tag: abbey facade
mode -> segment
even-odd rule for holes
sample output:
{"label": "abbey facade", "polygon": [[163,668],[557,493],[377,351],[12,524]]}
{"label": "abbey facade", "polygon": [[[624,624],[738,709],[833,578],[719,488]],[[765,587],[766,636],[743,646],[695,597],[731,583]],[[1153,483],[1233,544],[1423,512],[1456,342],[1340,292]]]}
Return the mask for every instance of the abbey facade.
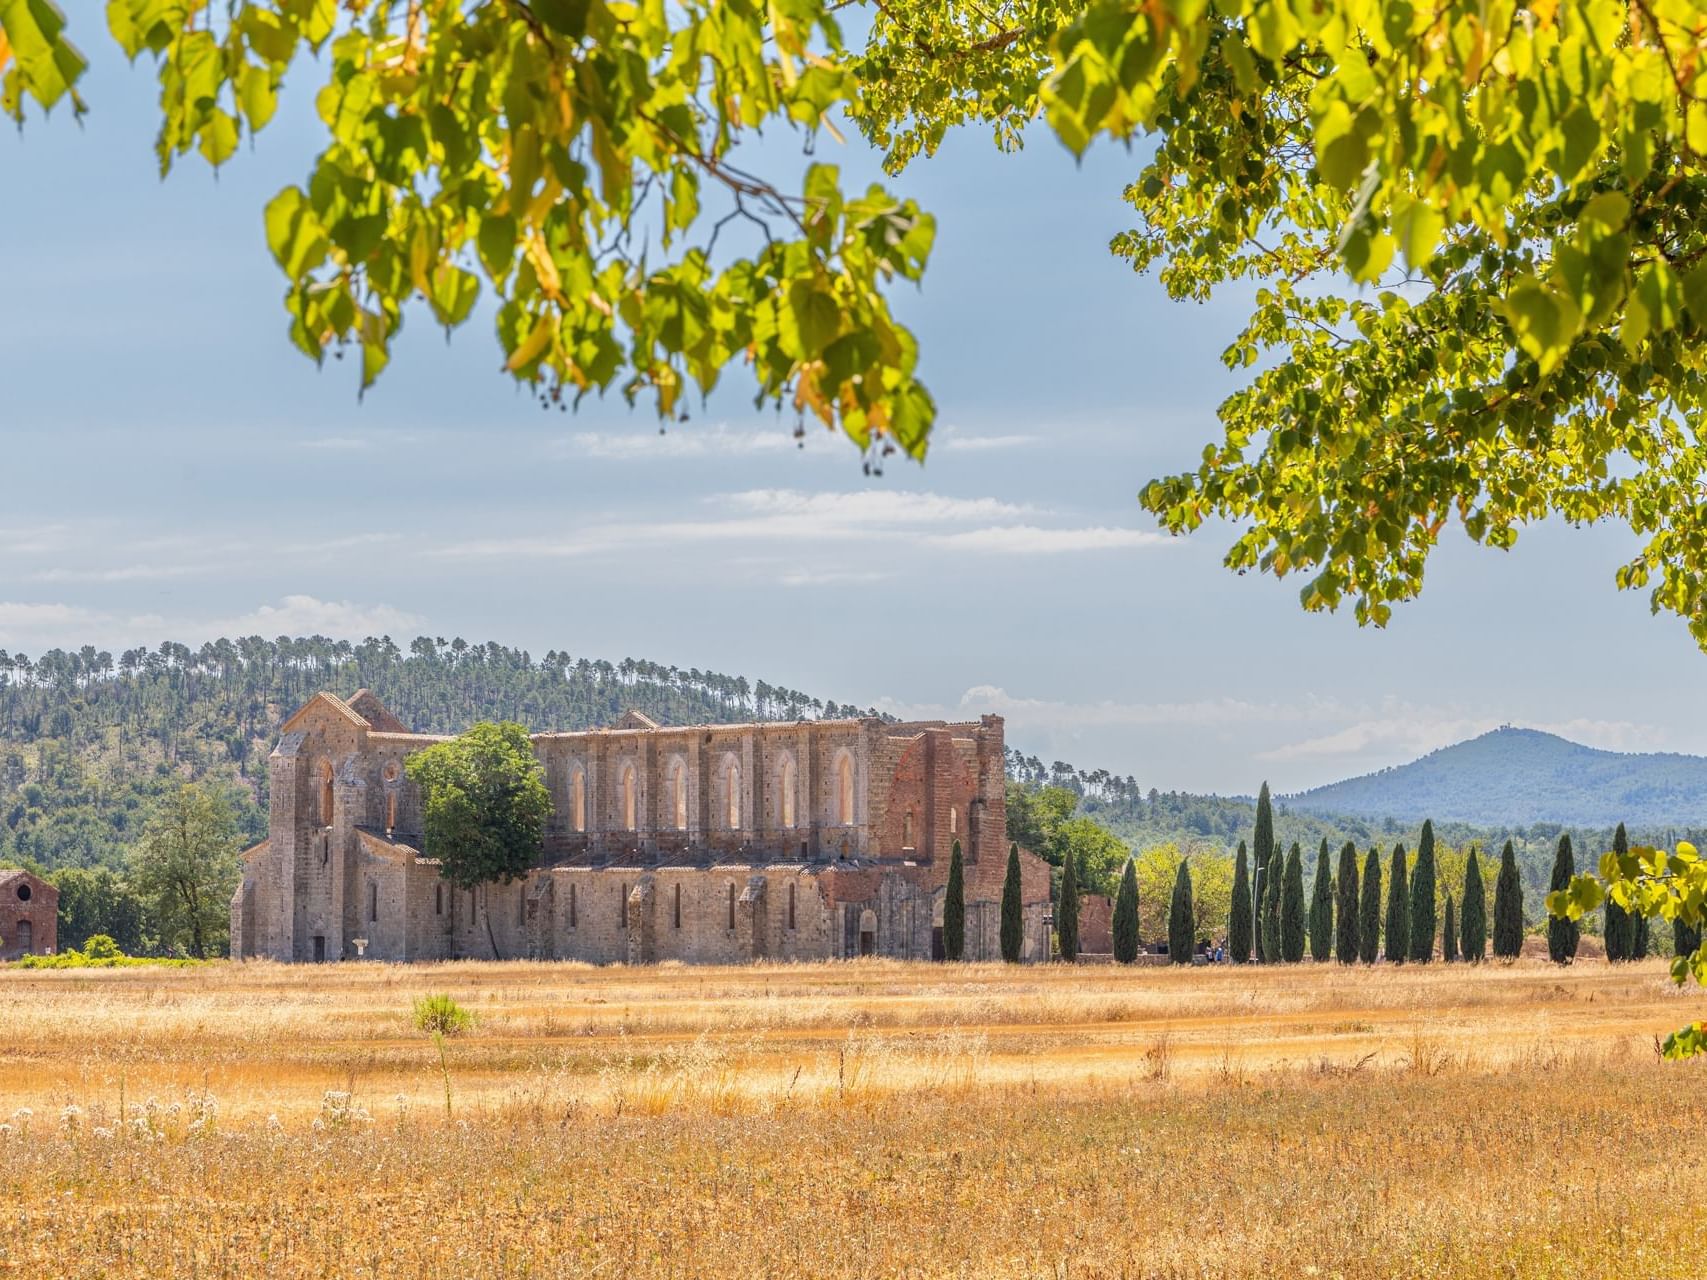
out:
{"label": "abbey facade", "polygon": [[[347,701],[321,692],[286,722],[272,757],[269,838],[244,854],[244,875],[231,904],[232,956],[297,961],[521,957],[635,963],[818,959],[876,955],[921,959],[940,957],[942,912],[952,846],[960,843],[964,861],[967,959],[999,958],[999,912],[1007,858],[1003,722],[993,715],[968,723],[892,723],[873,718],[664,728],[632,711],[609,729],[532,736],[554,804],[537,867],[520,880],[456,891],[423,846],[420,795],[405,773],[404,760],[442,738],[411,732],[365,689]],[[1026,958],[1046,958],[1049,873],[1043,860],[1021,852]]]}

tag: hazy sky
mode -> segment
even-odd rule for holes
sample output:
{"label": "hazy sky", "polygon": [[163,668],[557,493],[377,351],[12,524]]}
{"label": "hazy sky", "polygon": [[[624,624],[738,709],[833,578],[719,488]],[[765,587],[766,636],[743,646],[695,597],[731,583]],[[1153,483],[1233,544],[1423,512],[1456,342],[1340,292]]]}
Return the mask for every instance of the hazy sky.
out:
{"label": "hazy sky", "polygon": [[[1145,787],[1252,792],[1265,776],[1284,791],[1382,767],[1508,721],[1619,749],[1707,751],[1702,658],[1679,620],[1649,618],[1645,597],[1613,591],[1612,570],[1636,545],[1621,531],[1535,530],[1508,556],[1453,540],[1434,558],[1423,602],[1399,609],[1385,633],[1298,609],[1296,585],[1222,570],[1225,528],[1177,543],[1156,533],[1134,496],[1149,477],[1189,467],[1215,430],[1214,405],[1236,385],[1217,359],[1240,318],[1238,300],[1180,306],[1106,253],[1108,237],[1128,224],[1118,194],[1136,159],[1107,145],[1078,165],[1039,130],[1025,154],[999,156],[983,134],[966,134],[895,184],[938,215],[938,246],[922,290],[902,293],[897,308],[918,334],[941,425],[927,466],[895,462],[868,478],[852,445],[817,429],[797,448],[791,423],[733,388],[662,437],[649,413],[591,400],[578,414],[545,413],[506,379],[486,312],[447,341],[423,311],[413,314],[388,372],[361,404],[349,363],[318,370],[286,344],[281,278],[265,250],[259,211],[276,188],[305,174],[316,136],[299,90],[273,127],[216,178],[197,160],[160,182],[152,150],[154,84],[85,23],[92,114],[0,133],[0,236],[7,248],[0,347],[0,647],[107,646],[252,633],[431,634],[723,670],[907,714],[1006,715],[1010,743],[1041,756],[1135,775]],[[875,165],[857,141],[829,156],[863,178]]]}

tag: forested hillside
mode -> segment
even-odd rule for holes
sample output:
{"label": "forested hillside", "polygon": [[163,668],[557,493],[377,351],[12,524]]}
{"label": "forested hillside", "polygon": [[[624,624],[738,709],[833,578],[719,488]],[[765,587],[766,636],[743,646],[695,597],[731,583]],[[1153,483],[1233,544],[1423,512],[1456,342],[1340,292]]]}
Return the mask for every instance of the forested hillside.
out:
{"label": "forested hillside", "polygon": [[1592,748],[1537,730],[1505,727],[1431,753],[1411,763],[1318,788],[1287,798],[1294,810],[1397,818],[1417,822],[1428,816],[1481,824],[1551,822],[1609,827],[1623,821],[1632,828],[1657,829],[1707,822],[1707,758],[1669,753],[1623,753]]}
{"label": "forested hillside", "polygon": [[267,777],[265,759],[282,719],[322,688],[347,693],[368,686],[413,729],[453,733],[480,719],[507,718],[532,727],[570,730],[608,723],[632,707],[666,724],[875,714],[760,681],[630,659],[615,663],[551,650],[542,659],[493,643],[419,638],[404,653],[388,637],[355,644],[320,637],[212,641],[196,650],[175,642],[114,655],[86,646],[74,653],[55,649],[36,658],[0,652],[0,864],[23,861],[43,867],[118,864],[147,804],[176,779],[204,780],[228,791],[246,834],[264,833]]}

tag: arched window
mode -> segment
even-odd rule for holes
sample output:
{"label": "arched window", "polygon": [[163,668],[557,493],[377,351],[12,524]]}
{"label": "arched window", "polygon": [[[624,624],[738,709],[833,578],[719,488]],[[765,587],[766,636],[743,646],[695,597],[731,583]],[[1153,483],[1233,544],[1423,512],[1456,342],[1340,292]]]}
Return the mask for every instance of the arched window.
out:
{"label": "arched window", "polygon": [[949,825],[951,835],[958,834],[958,809],[951,806],[949,816],[950,820]]}
{"label": "arched window", "polygon": [[397,795],[394,790],[386,794],[386,829],[388,833],[395,828],[397,813]]}
{"label": "arched window", "polygon": [[333,809],[334,797],[332,768],[329,761],[322,760],[320,767],[320,791],[319,814],[320,826],[330,826],[333,822]]}
{"label": "arched window", "polygon": [[687,793],[688,779],[685,763],[678,759],[674,763],[671,773],[671,797],[675,830],[686,831],[688,824],[688,800]]}
{"label": "arched window", "polygon": [[370,881],[369,886],[368,918],[370,923],[377,921],[377,908],[378,902],[377,883]]}
{"label": "arched window", "polygon": [[788,889],[787,926],[792,932],[796,927],[796,885],[791,882]]}
{"label": "arched window", "polygon": [[568,913],[569,917],[569,928],[578,928],[577,886],[571,882],[569,889]]}
{"label": "arched window", "polygon": [[443,911],[443,883],[435,885],[435,915],[442,915]]}
{"label": "arched window", "polygon": [[635,770],[631,764],[623,767],[621,784],[624,830],[637,831],[636,777]]}
{"label": "arched window", "polygon": [[674,886],[673,895],[673,927],[679,930],[682,926],[682,892],[680,882]]}
{"label": "arched window", "polygon": [[628,924],[628,885],[624,882],[620,887],[619,918],[621,926],[626,928]]}
{"label": "arched window", "polygon": [[736,761],[731,757],[726,764],[725,773],[725,825],[728,830],[738,830],[741,825],[740,784],[740,769]]}
{"label": "arched window", "polygon": [[781,827],[792,828],[796,826],[796,804],[797,772],[793,756],[784,754],[779,770],[780,812]]}
{"label": "arched window", "polygon": [[727,886],[727,905],[728,919],[727,928],[732,932],[736,927],[736,885],[731,881]]}
{"label": "arched window", "polygon": [[903,848],[913,848],[913,813],[909,810],[904,816],[902,842]]}
{"label": "arched window", "polygon": [[852,825],[854,821],[854,776],[851,758],[845,753],[839,757],[837,765],[837,820],[840,825]]}
{"label": "arched window", "polygon": [[576,768],[572,773],[570,781],[570,818],[572,831],[583,834],[586,830],[585,809],[585,775],[583,770]]}

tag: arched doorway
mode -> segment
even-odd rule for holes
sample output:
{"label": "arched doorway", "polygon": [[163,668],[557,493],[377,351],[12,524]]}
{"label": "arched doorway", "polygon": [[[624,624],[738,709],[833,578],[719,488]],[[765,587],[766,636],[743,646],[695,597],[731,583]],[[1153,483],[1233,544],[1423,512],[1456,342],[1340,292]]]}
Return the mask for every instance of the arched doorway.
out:
{"label": "arched doorway", "polygon": [[869,956],[875,954],[877,924],[875,912],[868,908],[862,911],[859,919],[858,936],[858,955]]}
{"label": "arched doorway", "polygon": [[24,955],[33,954],[33,926],[30,920],[25,919],[18,922],[17,935],[17,943]]}

